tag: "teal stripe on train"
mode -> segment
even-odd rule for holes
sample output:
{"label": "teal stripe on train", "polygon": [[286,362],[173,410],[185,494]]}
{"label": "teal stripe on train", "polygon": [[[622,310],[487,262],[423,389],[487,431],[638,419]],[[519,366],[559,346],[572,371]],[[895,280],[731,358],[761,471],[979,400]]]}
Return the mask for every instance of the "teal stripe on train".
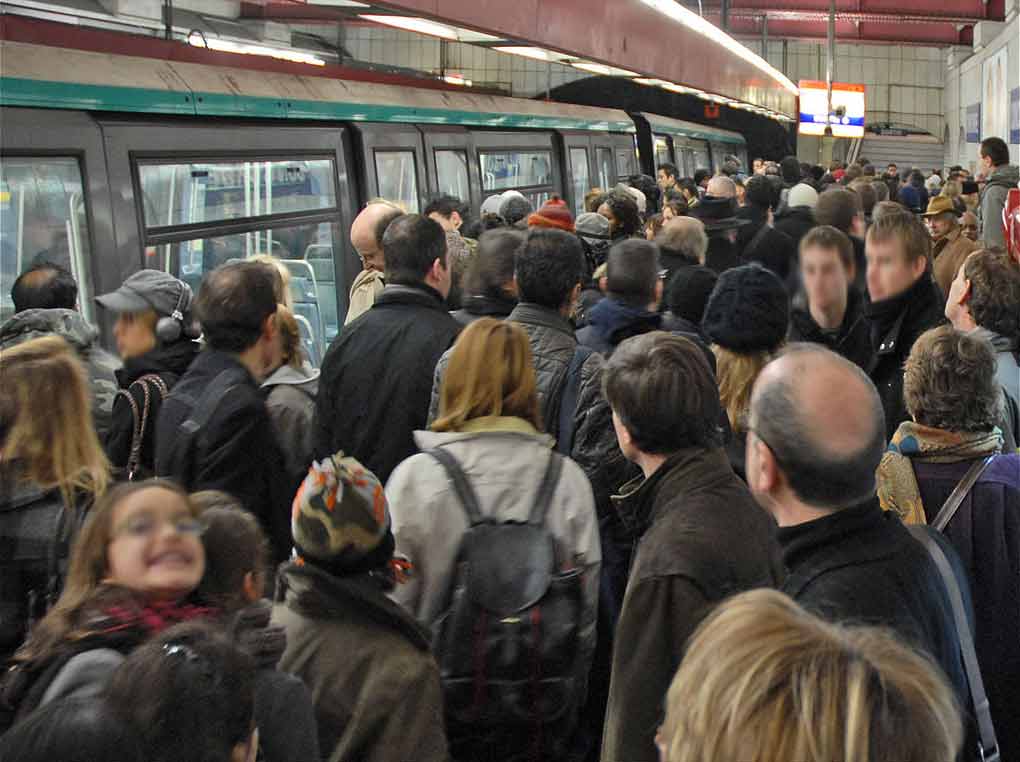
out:
{"label": "teal stripe on train", "polygon": [[229,116],[351,121],[392,122],[400,123],[573,130],[634,133],[634,125],[628,121],[588,120],[570,117],[504,113],[491,113],[391,105],[362,104],[349,102],[284,99],[211,93],[83,84],[0,77],[0,105],[14,106],[209,116]]}

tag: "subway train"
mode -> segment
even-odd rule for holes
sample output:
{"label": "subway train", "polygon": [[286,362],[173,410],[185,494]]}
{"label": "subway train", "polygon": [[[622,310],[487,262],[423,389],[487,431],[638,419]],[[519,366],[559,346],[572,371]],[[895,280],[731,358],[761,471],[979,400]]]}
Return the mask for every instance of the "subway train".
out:
{"label": "subway train", "polygon": [[373,197],[385,197],[417,212],[432,193],[450,193],[468,201],[476,211],[486,196],[515,188],[537,205],[557,193],[578,213],[589,187],[608,187],[638,171],[654,175],[655,164],[670,160],[689,176],[698,168],[718,168],[726,154],[736,154],[747,167],[746,142],[740,134],[656,115],[480,94],[236,68],[0,41],[0,282],[0,320],[13,312],[9,292],[15,276],[38,259],[67,265],[80,284],[80,307],[87,318],[102,324],[91,297],[117,288],[126,276],[141,268],[164,269],[197,287],[204,273],[224,262],[263,253],[279,257],[291,271],[295,306],[310,355],[317,360],[343,324],[349,285],[362,267],[346,235],[358,207]]}

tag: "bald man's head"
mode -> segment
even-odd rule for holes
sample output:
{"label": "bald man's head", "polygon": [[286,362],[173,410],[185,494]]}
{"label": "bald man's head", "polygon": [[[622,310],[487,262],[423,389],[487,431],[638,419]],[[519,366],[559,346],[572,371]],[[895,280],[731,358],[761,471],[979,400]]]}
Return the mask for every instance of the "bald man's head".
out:
{"label": "bald man's head", "polygon": [[873,384],[860,368],[835,353],[813,344],[793,344],[763,370],[755,384],[751,405],[750,428],[771,450],[791,489],[800,500],[814,507],[836,509],[858,504],[875,494],[875,473],[886,447],[884,414],[880,399]]}
{"label": "bald man's head", "polygon": [[737,194],[737,190],[735,182],[727,176],[719,175],[714,177],[709,181],[707,189],[707,194],[714,197],[723,198],[735,198]]}
{"label": "bald man's head", "polygon": [[385,271],[385,261],[382,248],[382,240],[386,229],[392,221],[403,214],[399,208],[388,202],[381,201],[369,203],[356,217],[351,228],[351,243],[361,259],[365,270]]}

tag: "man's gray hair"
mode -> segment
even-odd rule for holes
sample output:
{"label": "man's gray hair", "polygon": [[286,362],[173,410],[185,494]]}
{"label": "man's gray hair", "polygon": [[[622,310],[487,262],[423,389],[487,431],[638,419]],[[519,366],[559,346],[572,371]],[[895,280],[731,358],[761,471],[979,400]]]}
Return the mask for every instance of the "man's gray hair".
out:
{"label": "man's gray hair", "polygon": [[709,243],[703,222],[695,218],[685,216],[671,219],[664,226],[654,241],[664,250],[681,254],[692,261],[703,264],[705,259]]}

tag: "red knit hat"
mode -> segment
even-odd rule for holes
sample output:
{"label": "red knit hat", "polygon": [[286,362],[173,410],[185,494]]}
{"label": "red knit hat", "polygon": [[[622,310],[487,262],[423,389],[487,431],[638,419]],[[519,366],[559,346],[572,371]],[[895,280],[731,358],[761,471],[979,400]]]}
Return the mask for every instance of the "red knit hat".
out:
{"label": "red knit hat", "polygon": [[567,206],[566,202],[557,196],[552,196],[539,210],[528,217],[527,223],[529,227],[542,227],[560,229],[571,233],[575,232],[574,219]]}

